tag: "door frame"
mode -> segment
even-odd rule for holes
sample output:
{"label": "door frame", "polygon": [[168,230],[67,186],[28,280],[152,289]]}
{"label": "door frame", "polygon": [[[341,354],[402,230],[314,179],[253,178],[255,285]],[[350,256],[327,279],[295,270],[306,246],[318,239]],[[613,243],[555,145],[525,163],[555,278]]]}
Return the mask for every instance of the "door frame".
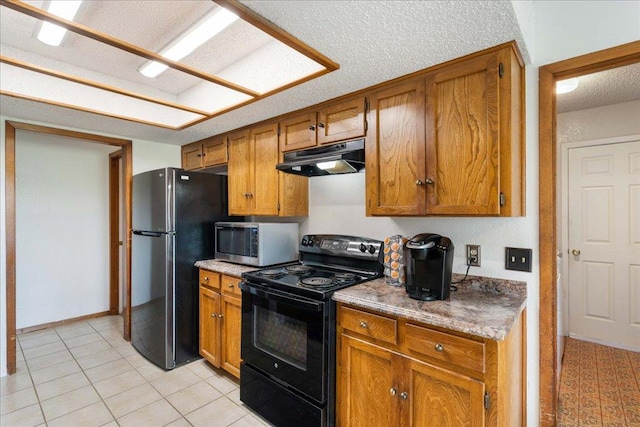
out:
{"label": "door frame", "polygon": [[120,202],[121,198],[120,187],[120,164],[123,156],[122,149],[109,153],[109,253],[110,260],[109,265],[110,277],[109,275],[110,290],[109,315],[115,315],[119,314],[120,302],[120,225]]}
{"label": "door frame", "polygon": [[558,158],[556,137],[557,117],[555,86],[556,81],[615,68],[634,63],[640,62],[640,40],[547,65],[539,68],[539,245],[540,261],[539,344],[540,424],[544,426],[555,426],[558,394],[559,368],[557,361],[558,340],[557,310],[558,310],[556,261],[559,248],[558,244],[557,191],[559,181],[557,165]]}
{"label": "door frame", "polygon": [[[130,311],[129,304],[131,269],[130,270],[131,248],[130,232],[131,226],[132,165],[132,140],[115,138],[63,129],[7,120],[5,124],[5,214],[6,236],[6,308],[7,370],[8,374],[16,373],[16,213],[15,162],[16,130],[20,130],[77,139],[81,142],[97,143],[121,147],[121,154],[123,162],[125,228],[127,237],[125,248],[125,276],[127,297],[125,307],[124,329],[123,335],[126,340],[130,340]],[[113,296],[111,288],[109,296]],[[114,286],[112,280],[109,286]],[[114,273],[112,267],[109,272]]]}

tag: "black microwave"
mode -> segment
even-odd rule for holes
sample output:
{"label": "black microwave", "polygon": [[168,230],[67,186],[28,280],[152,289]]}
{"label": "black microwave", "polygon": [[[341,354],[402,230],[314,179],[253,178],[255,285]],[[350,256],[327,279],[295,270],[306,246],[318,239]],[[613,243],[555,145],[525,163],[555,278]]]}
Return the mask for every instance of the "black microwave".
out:
{"label": "black microwave", "polygon": [[298,223],[266,223],[244,222],[217,222],[215,226],[215,258],[235,263],[259,267],[295,261],[298,259]]}

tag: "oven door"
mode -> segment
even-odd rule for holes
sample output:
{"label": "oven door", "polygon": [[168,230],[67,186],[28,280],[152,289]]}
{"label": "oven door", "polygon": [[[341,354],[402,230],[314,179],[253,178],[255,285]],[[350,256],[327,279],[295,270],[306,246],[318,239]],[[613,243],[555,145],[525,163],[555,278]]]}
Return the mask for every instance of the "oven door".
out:
{"label": "oven door", "polygon": [[327,342],[328,338],[325,318],[327,314],[327,303],[310,299],[247,282],[241,282],[240,287],[243,293],[242,304],[242,322],[241,355],[245,363],[267,374],[277,382],[287,387],[292,388],[321,403],[326,403],[327,393]]}

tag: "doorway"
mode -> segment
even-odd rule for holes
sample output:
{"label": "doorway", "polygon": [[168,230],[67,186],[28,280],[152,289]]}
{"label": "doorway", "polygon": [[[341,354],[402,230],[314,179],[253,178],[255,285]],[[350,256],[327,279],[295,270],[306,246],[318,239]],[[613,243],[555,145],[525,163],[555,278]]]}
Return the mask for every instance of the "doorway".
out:
{"label": "doorway", "polygon": [[[125,222],[124,227],[128,234],[131,223],[131,204],[132,144],[130,140],[114,138],[12,121],[6,121],[5,126],[5,191],[6,225],[6,300],[7,320],[6,324],[7,342],[7,368],[8,374],[16,373],[16,185],[16,164],[15,160],[16,136],[16,131],[20,130],[50,135],[55,135],[87,142],[111,145],[121,147],[123,163],[124,200]],[[128,260],[130,256],[130,243],[127,239],[125,247],[125,279],[127,292],[130,292],[129,285],[130,269]],[[123,335],[127,340],[130,336],[130,320],[128,307],[125,306],[125,318]]]}
{"label": "doorway", "polygon": [[539,178],[540,292],[539,336],[540,340],[540,421],[543,426],[555,426],[557,405],[559,372],[558,353],[561,340],[558,333],[558,277],[557,264],[558,250],[557,167],[558,161],[556,131],[557,124],[555,87],[557,81],[640,62],[640,41],[550,64],[539,69]]}

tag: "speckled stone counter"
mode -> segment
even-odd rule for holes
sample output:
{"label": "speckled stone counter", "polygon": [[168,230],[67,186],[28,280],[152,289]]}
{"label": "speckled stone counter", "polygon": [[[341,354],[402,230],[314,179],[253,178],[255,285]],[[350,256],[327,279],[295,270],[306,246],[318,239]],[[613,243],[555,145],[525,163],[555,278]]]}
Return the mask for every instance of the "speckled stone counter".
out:
{"label": "speckled stone counter", "polygon": [[[424,302],[410,299],[404,288],[387,285],[384,278],[374,280],[338,291],[333,294],[333,300],[355,306],[397,316],[431,325],[498,341],[503,340],[526,305],[526,282],[469,276],[465,281],[457,285],[459,291],[451,292],[449,300]],[[455,274],[452,279],[455,283],[464,276]]]}
{"label": "speckled stone counter", "polygon": [[257,269],[257,267],[248,266],[236,264],[214,259],[208,260],[201,260],[196,262],[195,265],[196,267],[201,268],[215,272],[228,275],[237,277],[241,277],[241,274],[248,271],[252,271]]}

